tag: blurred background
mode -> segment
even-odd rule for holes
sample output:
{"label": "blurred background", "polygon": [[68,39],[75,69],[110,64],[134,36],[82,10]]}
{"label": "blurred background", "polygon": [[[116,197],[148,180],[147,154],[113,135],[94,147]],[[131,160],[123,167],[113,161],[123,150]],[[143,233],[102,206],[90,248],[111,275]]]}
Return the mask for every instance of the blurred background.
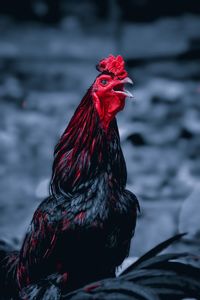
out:
{"label": "blurred background", "polygon": [[98,60],[110,54],[120,54],[124,56],[130,76],[134,81],[134,100],[128,100],[125,110],[118,115],[118,121],[123,149],[128,167],[128,186],[139,198],[141,209],[136,232],[131,248],[131,255],[138,256],[159,242],[180,231],[188,231],[188,235],[180,245],[175,246],[175,250],[195,250],[199,249],[200,231],[200,63],[200,6],[198,0],[175,0],[171,1],[145,0],[79,0],[75,1],[69,0],[1,0],[0,7],[0,237],[10,241],[19,247],[34,210],[47,194],[53,156],[53,148],[70,119],[76,107],[97,75],[95,68]]}

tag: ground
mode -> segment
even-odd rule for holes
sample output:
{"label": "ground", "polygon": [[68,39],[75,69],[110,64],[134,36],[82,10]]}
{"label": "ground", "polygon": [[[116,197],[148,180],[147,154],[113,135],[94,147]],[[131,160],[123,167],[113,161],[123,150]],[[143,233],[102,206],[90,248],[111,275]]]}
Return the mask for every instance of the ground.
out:
{"label": "ground", "polygon": [[122,23],[120,33],[106,24],[99,23],[83,29],[76,18],[67,19],[55,28],[36,23],[16,23],[6,18],[0,18],[0,189],[0,237],[11,241],[19,247],[34,210],[43,198],[47,195],[52,163],[54,146],[70,119],[74,110],[84,94],[93,81],[97,73],[94,67],[98,60],[112,53],[121,53],[126,60],[130,76],[134,81],[134,100],[128,100],[125,110],[119,114],[118,121],[123,149],[128,167],[128,186],[139,198],[141,210],[134,240],[131,247],[131,256],[138,256],[157,243],[179,231],[189,231],[189,235],[176,249],[197,250],[200,227],[198,220],[200,206],[199,202],[200,158],[199,152],[200,144],[200,73],[199,69],[200,57],[200,19],[194,16],[186,15],[175,18],[166,18],[147,24]]}

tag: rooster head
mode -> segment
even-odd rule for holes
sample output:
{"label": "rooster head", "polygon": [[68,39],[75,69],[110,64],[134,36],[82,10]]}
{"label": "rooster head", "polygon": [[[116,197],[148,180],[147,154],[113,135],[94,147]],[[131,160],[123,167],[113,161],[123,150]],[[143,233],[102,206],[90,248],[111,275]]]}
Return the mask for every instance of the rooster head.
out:
{"label": "rooster head", "polygon": [[125,89],[125,84],[133,84],[132,80],[129,78],[127,73],[125,69],[125,63],[122,56],[115,56],[111,55],[107,58],[101,60],[97,66],[97,70],[102,73],[98,76],[93,84],[92,89],[92,96],[96,110],[97,110],[100,120],[104,129],[108,128],[111,121],[119,111],[123,109],[125,104],[125,97],[133,97],[131,93]]}

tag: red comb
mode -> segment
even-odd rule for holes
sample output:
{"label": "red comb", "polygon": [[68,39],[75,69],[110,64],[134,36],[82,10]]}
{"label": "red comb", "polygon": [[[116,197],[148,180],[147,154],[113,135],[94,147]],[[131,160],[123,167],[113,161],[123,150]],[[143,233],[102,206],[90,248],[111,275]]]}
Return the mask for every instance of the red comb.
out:
{"label": "red comb", "polygon": [[128,75],[124,67],[125,67],[125,63],[122,56],[118,55],[118,56],[109,55],[109,57],[102,60],[101,60],[97,66],[97,70],[101,72],[106,72],[111,73],[115,76],[116,76],[121,79],[122,79],[128,76]]}

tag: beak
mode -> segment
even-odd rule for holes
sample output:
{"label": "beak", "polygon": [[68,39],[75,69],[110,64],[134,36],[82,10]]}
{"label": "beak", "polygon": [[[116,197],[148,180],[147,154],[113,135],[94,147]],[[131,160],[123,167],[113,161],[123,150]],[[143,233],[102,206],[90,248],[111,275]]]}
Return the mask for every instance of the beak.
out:
{"label": "beak", "polygon": [[125,84],[127,83],[133,85],[133,82],[131,78],[127,77],[124,79],[120,81]]}
{"label": "beak", "polygon": [[[124,78],[122,81],[121,79],[121,83],[126,84],[134,85],[133,84],[132,78],[131,80],[129,77]],[[123,94],[130,98],[133,98],[133,94],[129,91],[125,89],[124,89],[123,93],[125,93]]]}

